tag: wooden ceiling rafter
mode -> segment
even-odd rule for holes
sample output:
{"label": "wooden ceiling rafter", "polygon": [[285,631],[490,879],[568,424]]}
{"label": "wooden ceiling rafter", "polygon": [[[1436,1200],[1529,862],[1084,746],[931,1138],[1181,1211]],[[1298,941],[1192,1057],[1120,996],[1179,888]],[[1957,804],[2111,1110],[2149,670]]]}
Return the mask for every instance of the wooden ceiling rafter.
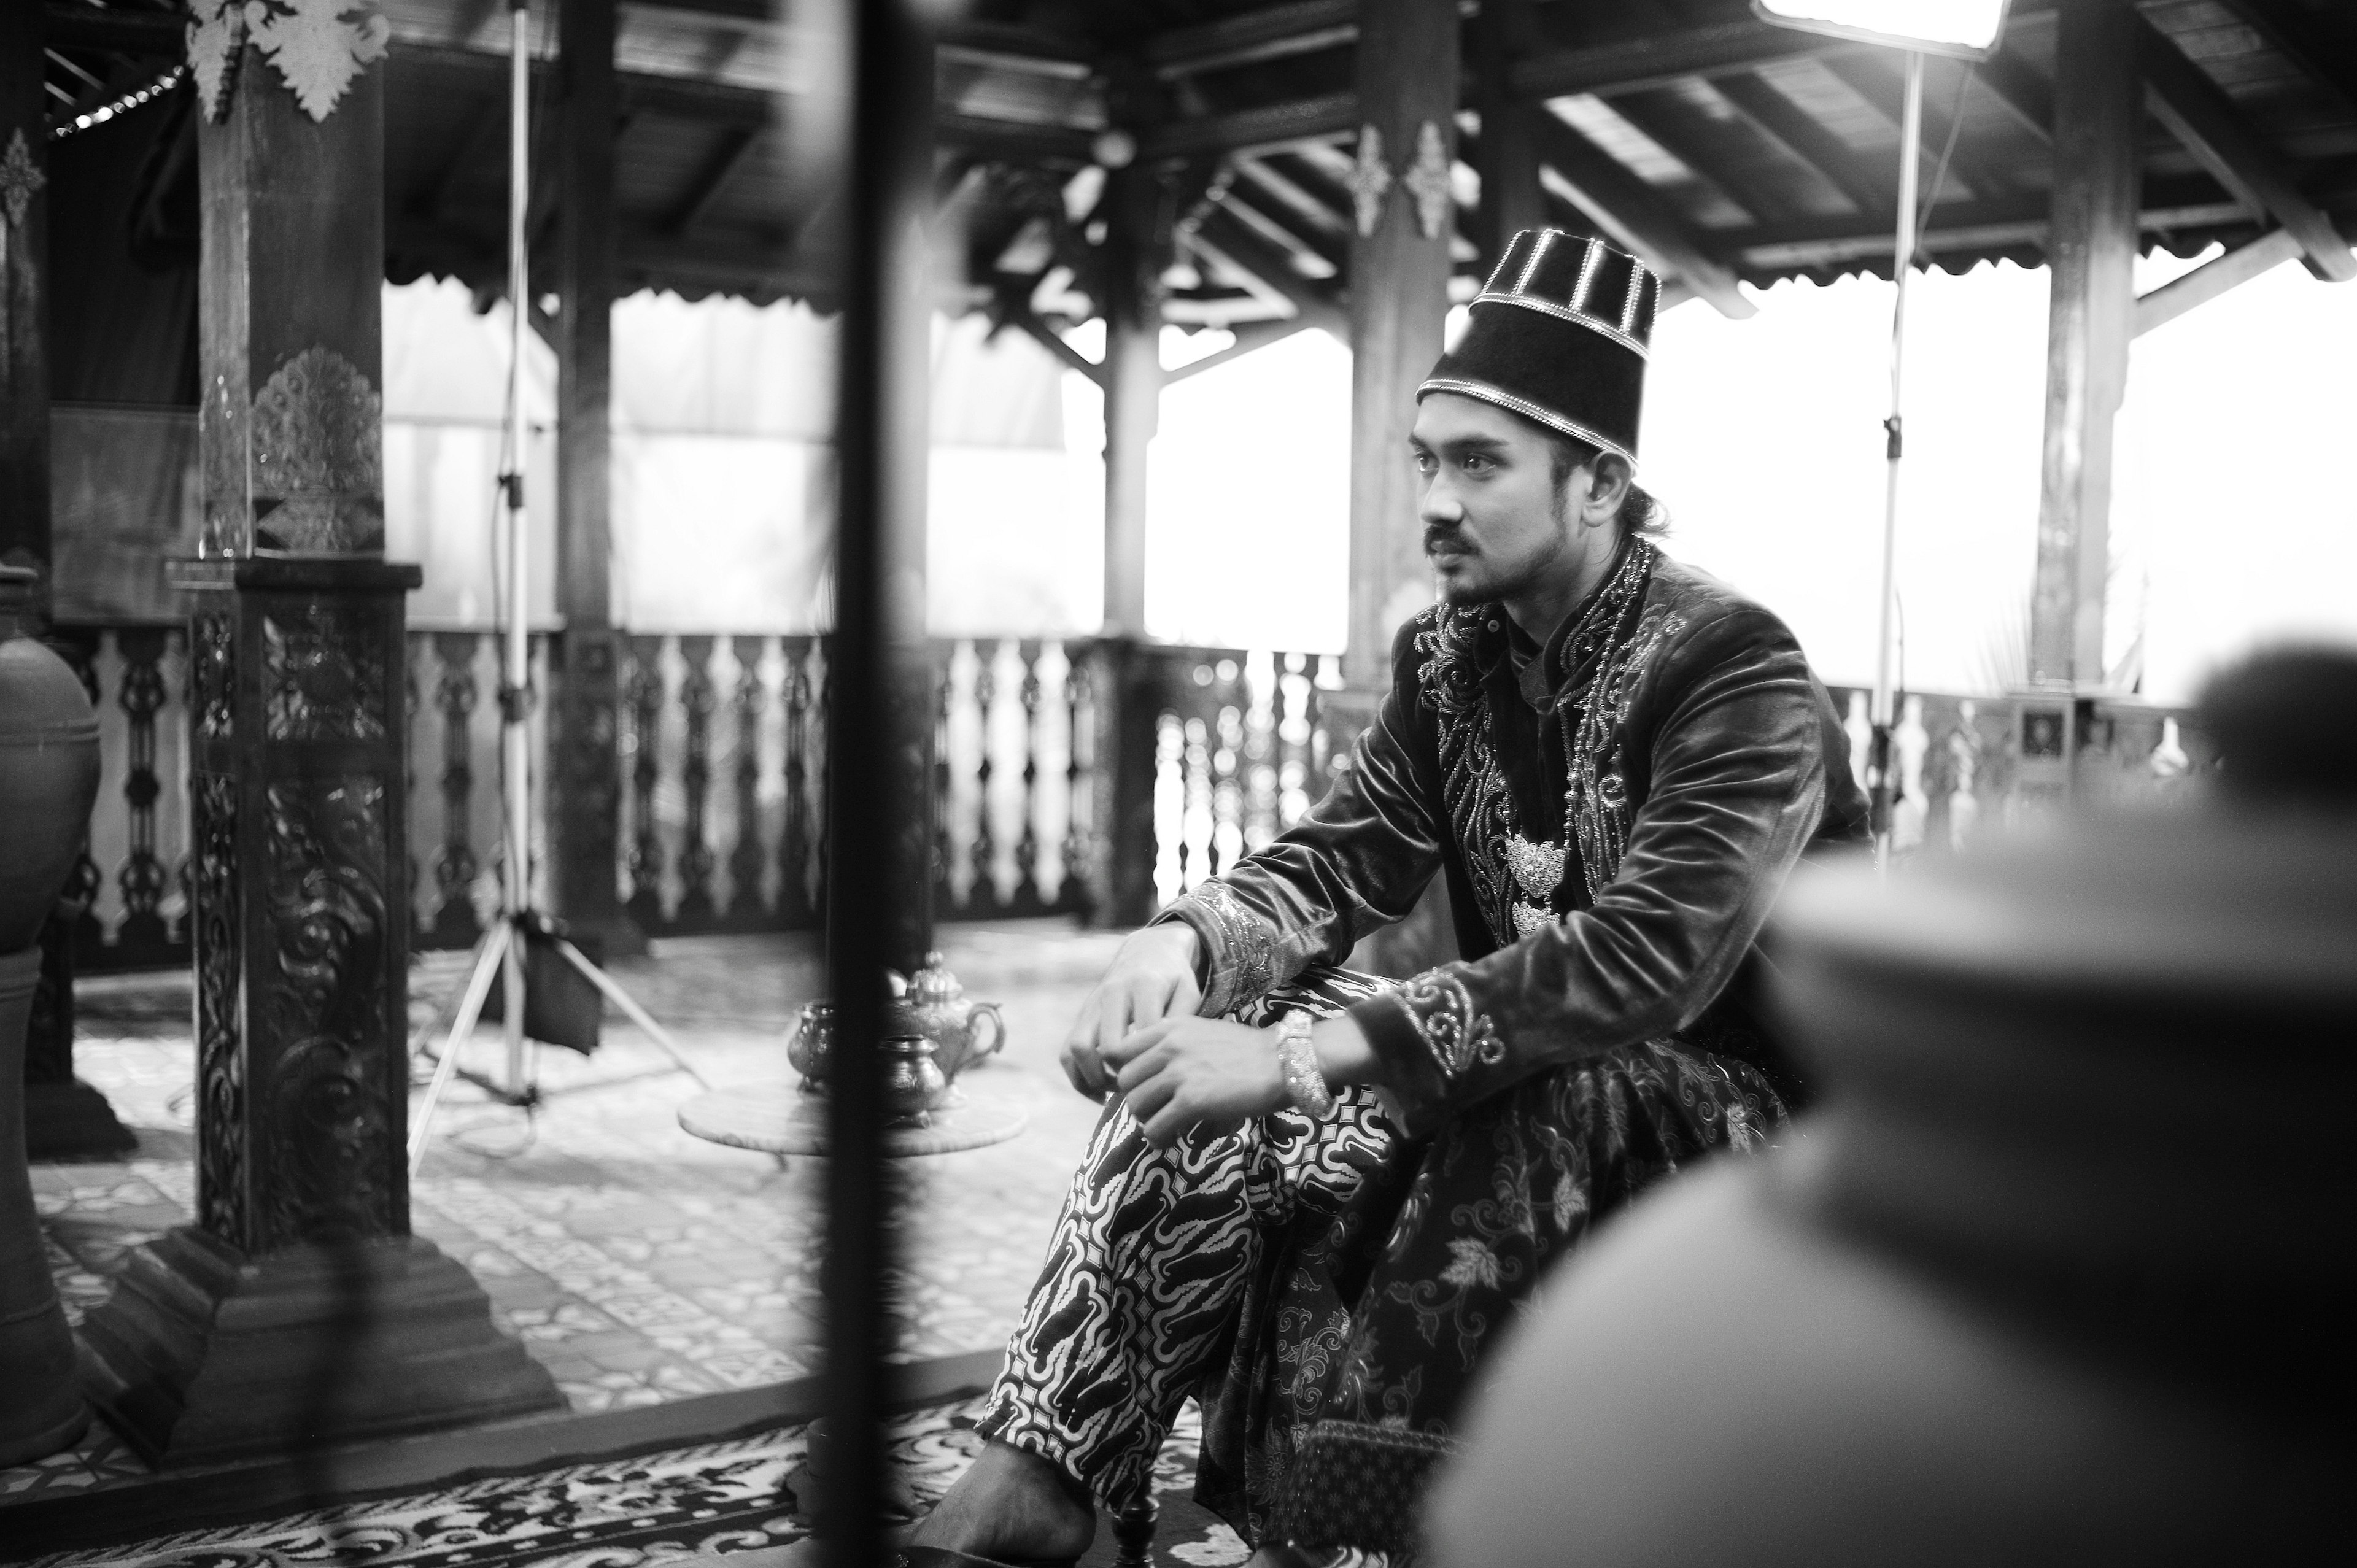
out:
{"label": "wooden ceiling rafter", "polygon": [[[1941,191],[1930,192],[1930,182],[1958,119],[1964,114],[1963,102],[1948,83],[1933,83],[1927,70],[1921,105],[1921,178],[1926,195],[1938,201],[1999,199],[2014,188],[2014,183],[1996,174],[1962,133],[1954,136]],[[1828,58],[1823,62],[1826,69],[1882,116],[1896,133],[1903,125],[1904,89],[1901,69],[1886,49],[1870,56],[1855,55]],[[1959,70],[1966,67],[1948,61]]]}
{"label": "wooden ceiling rafter", "polygon": [[2175,42],[2138,16],[2138,62],[2145,77],[2147,106],[2223,187],[2255,209],[2265,212],[2300,241],[2307,267],[2316,276],[2336,282],[2357,281],[2357,259],[2330,217],[2302,192],[2292,171],[2220,86],[2182,53]]}
{"label": "wooden ceiling rafter", "polygon": [[1851,203],[1862,216],[1875,216],[1895,209],[1896,184],[1890,173],[1871,164],[1857,150],[1800,108],[1794,101],[1763,77],[1748,71],[1714,79],[1708,85],[1762,133]]}
{"label": "wooden ceiling rafter", "polygon": [[1727,171],[1719,150],[1710,146],[1693,110],[1673,99],[1666,89],[1616,96],[1609,104],[1613,112],[1686,168],[1696,178],[1756,222],[1774,221],[1799,215],[1792,204],[1766,188],[1763,181],[1738,179]]}
{"label": "wooden ceiling rafter", "polygon": [[1223,200],[1206,212],[1190,238],[1198,247],[1276,294],[1310,325],[1321,328],[1348,341],[1348,315],[1337,295],[1293,270],[1284,251],[1261,237],[1229,210]]}
{"label": "wooden ceiling rafter", "polygon": [[2357,114],[2357,27],[2345,14],[2300,6],[2290,0],[2222,0],[2226,7],[2252,27],[2274,48],[2320,87],[2335,95],[2345,112]]}
{"label": "wooden ceiling rafter", "polygon": [[1714,256],[1657,190],[1551,112],[1538,117],[1537,131],[1542,168],[1563,181],[1571,199],[1620,243],[1647,259],[1659,272],[1677,277],[1725,316],[1738,319],[1756,314],[1756,307],[1740,293],[1734,272]]}
{"label": "wooden ceiling rafter", "polygon": [[662,226],[673,237],[684,237],[708,215],[726,188],[743,167],[760,139],[761,132],[755,128],[737,127],[723,131],[715,148],[697,173],[688,189]]}

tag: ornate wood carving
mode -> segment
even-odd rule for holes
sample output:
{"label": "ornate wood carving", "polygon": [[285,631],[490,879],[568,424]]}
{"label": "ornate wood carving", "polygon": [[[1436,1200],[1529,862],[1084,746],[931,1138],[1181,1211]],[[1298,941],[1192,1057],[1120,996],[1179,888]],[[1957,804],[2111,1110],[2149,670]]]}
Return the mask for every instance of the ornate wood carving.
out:
{"label": "ornate wood carving", "polygon": [[762,912],[762,883],[765,865],[759,826],[760,726],[766,694],[760,669],[763,639],[738,635],[729,640],[738,672],[733,698],[736,729],[735,811],[737,842],[728,860],[731,889],[728,912],[733,921],[757,921]]}
{"label": "ornate wood carving", "polygon": [[269,991],[269,1024],[279,1052],[273,1067],[268,1163],[262,1187],[265,1209],[259,1243],[264,1249],[302,1241],[320,1242],[395,1234],[397,1149],[383,1087],[382,1020],[385,1015],[385,787],[366,774],[317,780],[273,782],[264,790],[269,870],[265,897],[277,982]]}
{"label": "ornate wood carving", "polygon": [[245,1186],[247,1136],[240,1007],[237,780],[231,775],[199,770],[192,778],[191,804],[195,869],[192,938],[195,954],[198,1118],[198,1212],[200,1225],[235,1246],[247,1247]]}
{"label": "ornate wood carving", "polygon": [[479,696],[473,666],[479,637],[477,633],[437,633],[434,640],[440,671],[436,689],[436,705],[444,725],[444,765],[440,783],[445,816],[443,842],[434,865],[437,894],[434,928],[437,940],[455,946],[469,946],[481,932],[472,904],[472,889],[479,867],[471,842],[472,771],[470,718]]}
{"label": "ornate wood carving", "polygon": [[660,661],[662,638],[639,635],[630,639],[631,664],[626,688],[632,724],[631,816],[632,836],[628,865],[631,891],[625,906],[644,929],[652,929],[662,920],[662,879],[663,854],[654,802],[659,778],[659,741],[664,688]]}
{"label": "ornate wood carving", "polygon": [[163,666],[168,634],[163,628],[127,628],[117,636],[124,666],[116,700],[128,719],[125,776],[122,792],[128,807],[129,846],[117,877],[124,909],[116,944],[154,950],[167,946],[170,935],[160,909],[168,884],[168,873],[156,854],[156,806],[163,789],[156,769],[156,716],[168,698]]}
{"label": "ornate wood carving", "polygon": [[685,636],[678,639],[683,668],[679,699],[685,716],[685,742],[682,775],[684,809],[678,871],[683,887],[677,918],[692,926],[710,923],[716,911],[711,883],[716,861],[708,838],[710,780],[710,720],[717,701],[710,669],[716,639],[709,636]]}
{"label": "ornate wood carving", "polygon": [[385,671],[378,661],[355,652],[369,646],[371,617],[366,612],[308,604],[288,612],[265,615],[262,621],[266,691],[266,733],[269,739],[379,741],[387,734]]}
{"label": "ornate wood carving", "polygon": [[790,639],[785,643],[784,819],[780,832],[779,910],[782,918],[809,920],[814,908],[812,881],[810,813],[808,809],[810,736],[813,686],[808,669],[813,648],[808,639]]}

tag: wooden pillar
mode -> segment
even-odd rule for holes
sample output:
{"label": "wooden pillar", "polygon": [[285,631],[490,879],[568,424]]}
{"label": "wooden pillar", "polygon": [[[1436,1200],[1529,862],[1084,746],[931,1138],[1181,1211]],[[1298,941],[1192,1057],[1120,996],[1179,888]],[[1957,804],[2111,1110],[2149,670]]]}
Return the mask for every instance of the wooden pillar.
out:
{"label": "wooden pillar", "polygon": [[2049,689],[2090,689],[2104,679],[2104,625],[2115,417],[2124,392],[2135,312],[2132,271],[2138,232],[2139,143],[2144,109],[2137,58],[2138,21],[2122,0],[2078,0],[2059,9],[2055,81],[2050,260],[2051,286],[2041,502],[2029,663],[2031,684]]}
{"label": "wooden pillar", "polygon": [[[52,561],[48,347],[48,189],[43,5],[0,5],[0,564],[29,568],[40,575],[26,616],[37,636],[48,633]],[[120,1155],[136,1144],[101,1093],[76,1078],[73,1063],[73,922],[69,912],[51,916],[41,935],[42,966],[27,1036],[25,1070],[27,1152],[36,1159]],[[87,886],[87,859],[68,898]]]}
{"label": "wooden pillar", "polygon": [[1488,0],[1473,22],[1473,70],[1480,127],[1478,170],[1480,179],[1480,203],[1475,231],[1485,268],[1493,267],[1513,234],[1524,229],[1546,225],[1546,200],[1539,175],[1537,117],[1546,112],[1537,102],[1518,101],[1510,91],[1510,73],[1514,64],[1529,55],[1537,43],[1531,0]]}
{"label": "wooden pillar", "polygon": [[1432,596],[1416,516],[1415,476],[1405,445],[1415,413],[1415,390],[1442,351],[1452,226],[1446,178],[1455,134],[1459,54],[1457,8],[1423,0],[1365,0],[1361,8],[1355,87],[1362,123],[1352,186],[1357,207],[1349,259],[1350,314],[1353,367],[1349,629],[1343,672],[1349,686],[1370,691],[1385,682],[1392,633]]}
{"label": "wooden pillar", "polygon": [[1104,248],[1104,323],[1105,533],[1103,634],[1110,638],[1144,638],[1148,446],[1157,430],[1162,376],[1159,360],[1160,286],[1155,241],[1161,188],[1147,171],[1134,164],[1110,175],[1103,206],[1108,226]]}
{"label": "wooden pillar", "polygon": [[[92,1399],[151,1463],[199,1462],[522,1413],[562,1403],[550,1378],[491,1323],[487,1299],[460,1265],[412,1234],[406,1171],[408,870],[404,684],[404,598],[419,571],[382,560],[380,309],[383,221],[382,48],[356,19],[336,50],[286,51],[294,82],[249,42],[232,60],[201,31],[192,52],[206,106],[200,129],[203,555],[173,574],[191,600],[190,742],[198,1219],[134,1253],[111,1296],[83,1325]],[[359,59],[357,75],[304,73],[303,62]]]}
{"label": "wooden pillar", "polygon": [[615,0],[561,0],[559,14],[562,135],[558,142],[559,239],[557,607],[565,628],[552,649],[548,839],[552,908],[592,954],[644,951],[645,939],[620,906],[618,885],[620,771],[618,726],[619,646],[610,607],[610,419],[615,148],[619,110],[614,63]]}

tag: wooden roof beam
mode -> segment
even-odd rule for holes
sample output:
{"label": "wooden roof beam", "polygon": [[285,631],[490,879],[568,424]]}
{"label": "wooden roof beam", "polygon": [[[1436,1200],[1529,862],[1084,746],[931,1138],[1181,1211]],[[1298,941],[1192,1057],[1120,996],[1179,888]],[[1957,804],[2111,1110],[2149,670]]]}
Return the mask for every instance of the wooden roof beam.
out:
{"label": "wooden roof beam", "polygon": [[1734,178],[1719,172],[1714,149],[1706,145],[1694,123],[1696,116],[1666,95],[1649,92],[1620,95],[1611,102],[1611,110],[1756,222],[1777,220],[1796,215],[1790,204],[1771,199],[1753,181]]}
{"label": "wooden roof beam", "polygon": [[1190,238],[1193,244],[1211,256],[1243,273],[1288,303],[1306,325],[1320,328],[1345,343],[1349,341],[1348,313],[1331,295],[1295,271],[1285,252],[1263,239],[1221,206],[1212,207]]}
{"label": "wooden roof beam", "polygon": [[[1859,55],[1827,59],[1824,65],[1888,120],[1895,129],[1904,125],[1904,87],[1894,59],[1880,58],[1896,52],[1879,49],[1875,56]],[[1923,94],[1921,126],[1924,189],[1926,199],[1954,199],[1953,188],[1935,195],[1928,188],[1931,173],[1938,166],[1941,148],[1948,147],[1954,121],[1950,106],[1957,102],[1952,91],[1934,88],[1927,79]],[[1963,138],[1957,136],[1946,166],[1949,180],[1960,177],[1975,199],[1986,199],[2004,195],[2009,184],[1967,149]]]}
{"label": "wooden roof beam", "polygon": [[1756,314],[1756,306],[1741,293],[1733,272],[1705,251],[1684,222],[1652,188],[1551,112],[1538,118],[1539,153],[1544,168],[1561,179],[1573,201],[1619,242],[1645,260],[1660,273],[1678,279],[1727,317],[1740,319]]}
{"label": "wooden roof beam", "polygon": [[2287,230],[2276,228],[2136,298],[2131,335],[2138,337],[2304,253],[2301,242]]}
{"label": "wooden roof beam", "polygon": [[1886,214],[1895,210],[1895,185],[1889,172],[1868,164],[1854,148],[1829,131],[1774,85],[1755,74],[1740,73],[1713,79],[1709,85],[1763,133],[1848,199],[1862,215]]}
{"label": "wooden roof beam", "polygon": [[1975,81],[2024,127],[2050,146],[2052,139],[2053,99],[2051,86],[2023,58],[2001,48],[1975,67]]}
{"label": "wooden roof beam", "polygon": [[2357,26],[2352,26],[2344,11],[2309,9],[2285,0],[2224,0],[2226,7],[2243,18],[2273,48],[2340,100],[2344,113],[2357,113]]}
{"label": "wooden roof beam", "polygon": [[1139,52],[1145,63],[1157,76],[1165,80],[1314,52],[1354,43],[1358,35],[1358,0],[1297,0],[1196,26],[1172,29],[1148,38]]}
{"label": "wooden roof beam", "polygon": [[2300,242],[2309,270],[2316,276],[2339,283],[2357,279],[2357,258],[2330,220],[2300,191],[2280,156],[2247,122],[2232,100],[2164,35],[2138,16],[2139,60],[2145,78],[2147,105],[2206,169],[2234,196],[2269,215]]}
{"label": "wooden roof beam", "polygon": [[1327,142],[1352,136],[1359,127],[1358,103],[1354,93],[1342,92],[1305,100],[1291,101],[1200,118],[1165,122],[1146,135],[1140,156],[1157,160],[1222,154],[1247,156],[1290,148],[1312,142]]}
{"label": "wooden roof beam", "polygon": [[698,172],[689,188],[662,226],[665,232],[674,237],[683,236],[706,216],[725,187],[742,166],[759,140],[760,131],[743,127],[726,130],[712,156]]}
{"label": "wooden roof beam", "polygon": [[1583,93],[1608,95],[1664,86],[1690,77],[1711,77],[1749,71],[1775,61],[1797,58],[1838,56],[1875,48],[1746,19],[1655,34],[1630,40],[1557,50],[1520,62],[1508,73],[1511,89],[1521,99],[1544,99]]}

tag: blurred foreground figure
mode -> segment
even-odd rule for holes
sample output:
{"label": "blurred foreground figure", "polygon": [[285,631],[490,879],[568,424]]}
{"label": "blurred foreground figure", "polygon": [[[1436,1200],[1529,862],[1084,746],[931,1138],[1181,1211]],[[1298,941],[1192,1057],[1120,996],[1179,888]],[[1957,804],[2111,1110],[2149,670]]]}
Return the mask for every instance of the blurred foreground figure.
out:
{"label": "blurred foreground figure", "polygon": [[[1860,843],[1866,822],[1837,717],[1792,635],[1775,617],[1656,548],[1652,501],[1631,487],[1640,392],[1659,281],[1631,256],[1555,231],[1524,231],[1508,248],[1460,340],[1423,385],[1410,446],[1425,482],[1419,514],[1443,599],[1399,630],[1390,693],[1331,790],[1301,824],[1200,887],[1127,942],[1067,1043],[1066,1068],[1083,1092],[1120,1091],[1090,1145],[980,1430],[995,1441],[919,1531],[912,1566],[1078,1552],[1094,1528],[1092,1497],[1120,1511],[1143,1494],[1162,1440],[1190,1393],[1205,1412],[1198,1495],[1275,1562],[1400,1561],[1415,1552],[1418,1504],[1481,1357],[1546,1267],[1601,1218],[1691,1161],[1770,1141],[1797,1087],[1753,1012],[1754,939],[1790,869],[1811,848]],[[1445,877],[1464,958],[1392,988],[1334,970],[1366,932],[1407,915],[1434,877]]]}
{"label": "blurred foreground figure", "polygon": [[1800,881],[1779,909],[1781,994],[1829,1097],[1803,1140],[1762,1161],[1721,1168],[1641,1209],[1557,1278],[1475,1399],[1468,1439],[1428,1520],[1438,1560],[1454,1565],[2000,1564],[2295,1562],[2345,1533],[2357,1318],[2357,1165],[2347,1123],[2357,1097],[2357,656],[2308,651],[2259,658],[2212,684],[2203,716],[2224,757],[2217,792],[2192,811],[2093,822],[1881,886],[1862,871]]}

